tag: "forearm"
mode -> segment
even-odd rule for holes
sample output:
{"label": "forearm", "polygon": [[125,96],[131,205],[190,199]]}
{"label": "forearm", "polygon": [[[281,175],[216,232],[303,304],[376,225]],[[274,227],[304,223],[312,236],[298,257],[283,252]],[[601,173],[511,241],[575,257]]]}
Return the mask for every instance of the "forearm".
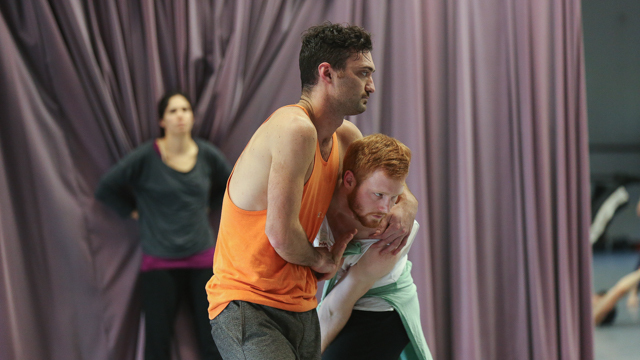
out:
{"label": "forearm", "polygon": [[355,304],[373,285],[374,281],[359,281],[351,278],[347,275],[329,294],[323,301],[318,311],[321,333],[321,351],[323,353],[344,327],[350,317]]}
{"label": "forearm", "polygon": [[628,309],[632,312],[637,312],[638,308],[639,299],[638,296],[638,289],[637,285],[632,287],[630,291],[628,292],[627,305]]}
{"label": "forearm", "polygon": [[411,192],[405,182],[404,186],[404,190],[402,194],[398,197],[398,201],[396,202],[396,206],[400,205],[404,207],[408,211],[414,214],[414,219],[418,208],[418,202],[414,195]]}
{"label": "forearm", "polygon": [[595,324],[598,325],[615,306],[617,302],[626,294],[638,286],[638,282],[640,282],[640,269],[624,276],[611,288],[607,292],[593,307],[593,316]]}
{"label": "forearm", "polygon": [[607,315],[616,305],[619,300],[626,292],[625,290],[619,287],[614,286],[604,295],[602,299],[595,304],[593,308],[593,318],[595,325],[599,325],[603,321]]}
{"label": "forearm", "polygon": [[298,224],[299,226],[292,225],[290,231],[266,231],[269,240],[274,249],[285,261],[298,265],[312,267],[317,266],[322,259],[319,253],[308,240],[302,226]]}

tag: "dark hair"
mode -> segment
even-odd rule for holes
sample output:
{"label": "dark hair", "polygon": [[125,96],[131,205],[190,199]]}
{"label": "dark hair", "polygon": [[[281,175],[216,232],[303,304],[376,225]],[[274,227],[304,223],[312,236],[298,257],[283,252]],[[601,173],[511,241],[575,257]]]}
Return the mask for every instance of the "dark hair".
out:
{"label": "dark hair", "polygon": [[[190,98],[184,93],[180,91],[176,90],[172,90],[165,93],[162,97],[158,103],[158,109],[157,107],[158,115],[158,120],[161,120],[163,117],[167,107],[170,99],[175,96],[179,95],[183,97],[188,101],[190,106],[192,105]],[[164,128],[160,127],[160,134],[163,138],[165,134]]]}
{"label": "dark hair", "polygon": [[372,50],[371,35],[367,31],[360,27],[352,25],[333,24],[329,22],[325,22],[324,24],[311,27],[302,34],[302,45],[299,58],[300,73],[303,92],[310,89],[317,84],[318,78],[318,67],[321,63],[326,62],[330,64],[335,70],[344,70],[346,66],[346,61],[352,54],[357,53],[363,54]]}

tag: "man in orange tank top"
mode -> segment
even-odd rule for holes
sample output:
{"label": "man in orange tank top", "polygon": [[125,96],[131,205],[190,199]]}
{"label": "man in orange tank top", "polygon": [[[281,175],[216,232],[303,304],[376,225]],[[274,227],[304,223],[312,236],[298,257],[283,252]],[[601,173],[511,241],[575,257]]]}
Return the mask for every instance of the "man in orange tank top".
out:
{"label": "man in orange tank top", "polygon": [[[370,52],[372,48],[370,35],[360,27],[326,23],[309,29],[304,35],[299,59],[303,93],[298,104],[279,108],[256,131],[239,158],[229,179],[223,205],[214,262],[214,275],[206,286],[213,337],[224,359],[320,359],[320,332],[316,309],[317,281],[331,278],[336,271],[347,243],[357,231],[346,232],[331,249],[313,247],[312,243],[327,211],[338,177],[342,157],[350,143],[363,136],[357,128],[343,117],[365,112],[370,94],[375,91],[372,75],[375,68]],[[405,243],[417,211],[417,202],[409,191],[404,191],[388,217],[380,224],[377,234],[391,244],[386,251],[398,253]]]}

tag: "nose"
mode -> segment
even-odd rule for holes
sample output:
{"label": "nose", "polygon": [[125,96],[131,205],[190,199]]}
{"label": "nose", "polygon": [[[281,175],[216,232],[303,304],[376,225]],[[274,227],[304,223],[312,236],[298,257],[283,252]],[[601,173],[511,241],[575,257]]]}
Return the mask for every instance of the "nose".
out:
{"label": "nose", "polygon": [[370,77],[365,86],[365,91],[367,91],[369,93],[374,93],[375,91],[375,87],[373,79],[373,77]]}
{"label": "nose", "polygon": [[388,214],[392,206],[391,201],[387,200],[388,201],[381,201],[379,208],[378,208],[381,213],[383,213]]}

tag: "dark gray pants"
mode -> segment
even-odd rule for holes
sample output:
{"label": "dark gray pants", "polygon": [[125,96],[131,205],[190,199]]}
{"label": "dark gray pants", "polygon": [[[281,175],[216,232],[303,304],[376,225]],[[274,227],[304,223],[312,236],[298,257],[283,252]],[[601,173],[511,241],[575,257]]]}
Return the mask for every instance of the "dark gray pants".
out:
{"label": "dark gray pants", "polygon": [[212,329],[212,335],[224,360],[246,359],[267,360],[313,360],[320,359],[320,330],[318,317],[315,309],[300,313],[287,311],[267,306],[241,301],[232,301],[217,317],[210,321]]}

